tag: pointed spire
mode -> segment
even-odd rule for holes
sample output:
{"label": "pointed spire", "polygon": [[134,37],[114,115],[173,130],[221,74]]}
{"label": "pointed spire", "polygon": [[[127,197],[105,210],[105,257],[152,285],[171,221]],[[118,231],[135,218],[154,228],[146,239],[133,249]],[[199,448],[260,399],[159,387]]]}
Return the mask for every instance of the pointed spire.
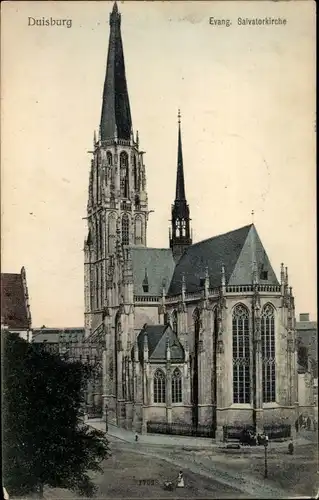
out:
{"label": "pointed spire", "polygon": [[182,149],[181,128],[181,117],[180,110],[178,110],[178,144],[177,167],[176,191],[175,199],[178,201],[182,201],[186,200],[185,195],[185,185],[184,178],[183,159]]}
{"label": "pointed spire", "polygon": [[139,133],[137,129],[136,134],[136,144],[138,148],[139,145]]}
{"label": "pointed spire", "polygon": [[185,273],[183,273],[182,276],[182,284],[181,288],[182,296],[182,301],[184,302],[185,300],[186,288]]}
{"label": "pointed spire", "polygon": [[258,283],[258,273],[257,262],[255,261],[253,261],[253,270],[252,277],[253,285],[259,284]]}
{"label": "pointed spire", "polygon": [[166,332],[166,360],[169,361],[170,361],[171,357],[169,338],[169,329],[167,329]]}
{"label": "pointed spire", "polygon": [[181,129],[181,117],[180,110],[178,110],[178,141],[177,164],[176,189],[175,200],[172,209],[172,229],[170,233],[170,246],[173,251],[174,259],[178,260],[187,247],[192,244],[192,239],[190,233],[190,213],[185,194],[185,187],[184,172],[182,148]]}
{"label": "pointed spire", "polygon": [[281,263],[280,278],[280,282],[282,286],[284,284],[285,276],[284,267],[284,263]]}
{"label": "pointed spire", "polygon": [[288,267],[285,267],[285,286],[288,287]]}
{"label": "pointed spire", "polygon": [[225,267],[224,264],[222,264],[221,269],[221,283],[222,287],[225,287],[226,283],[225,271]]}
{"label": "pointed spire", "polygon": [[144,343],[143,341],[144,353],[143,360],[146,361],[148,361],[149,351],[148,340],[148,336],[146,330],[144,333]]}
{"label": "pointed spire", "polygon": [[101,140],[113,139],[117,133],[117,139],[130,140],[132,128],[132,124],[129,99],[126,79],[124,58],[121,31],[121,14],[119,13],[117,4],[115,1],[110,18],[110,32],[106,74],[103,93],[103,98],[100,127],[101,131]]}

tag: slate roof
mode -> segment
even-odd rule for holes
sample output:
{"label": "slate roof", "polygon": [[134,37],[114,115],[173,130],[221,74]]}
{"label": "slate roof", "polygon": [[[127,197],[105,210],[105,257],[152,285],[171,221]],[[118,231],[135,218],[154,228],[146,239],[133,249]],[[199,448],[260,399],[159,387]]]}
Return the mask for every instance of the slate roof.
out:
{"label": "slate roof", "polygon": [[6,325],[11,329],[26,330],[30,328],[30,324],[27,307],[27,301],[24,290],[23,282],[21,274],[1,273],[1,323]]}
{"label": "slate roof", "polygon": [[[149,352],[149,360],[155,362],[164,362],[166,359],[166,350],[167,334],[169,337],[169,343],[171,355],[171,362],[183,362],[185,358],[184,350],[178,339],[177,335],[174,333],[169,325],[146,325],[140,332],[137,339],[139,354],[139,361],[143,362],[144,346],[144,336],[147,335]],[[134,358],[134,346],[132,352],[132,358]]]}
{"label": "slate roof", "polygon": [[[162,294],[162,285],[164,279],[165,281],[167,291],[173,274],[175,265],[171,249],[163,249],[139,247],[131,247],[132,263],[133,272],[134,290],[134,295],[157,295],[157,296]],[[147,293],[143,291],[143,283],[146,274],[149,288]]]}
{"label": "slate roof", "polygon": [[116,131],[118,139],[130,140],[132,127],[132,123],[126,78],[121,29],[121,16],[115,2],[110,18],[110,30],[108,54],[105,81],[104,85],[100,127],[102,141],[114,137]]}
{"label": "slate roof", "polygon": [[255,245],[255,257],[260,271],[261,268],[264,264],[268,271],[268,278],[263,283],[279,285],[279,284],[268,258],[253,224],[201,241],[188,247],[178,262],[175,269],[169,289],[168,295],[176,295],[181,293],[182,277],[185,276],[186,292],[195,292],[202,288],[201,280],[205,277],[205,271],[207,266],[210,280],[210,287],[218,287],[221,283],[221,269],[223,264],[225,268],[225,272],[226,284],[247,284],[251,283],[252,277],[252,245]]}

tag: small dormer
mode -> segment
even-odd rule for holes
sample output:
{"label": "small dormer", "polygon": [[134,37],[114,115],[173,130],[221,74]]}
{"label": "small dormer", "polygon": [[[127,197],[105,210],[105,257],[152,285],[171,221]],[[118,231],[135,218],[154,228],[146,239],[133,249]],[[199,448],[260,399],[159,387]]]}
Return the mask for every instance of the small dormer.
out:
{"label": "small dormer", "polygon": [[148,279],[147,270],[145,267],[145,275],[142,283],[143,291],[144,293],[148,293],[149,291],[149,284]]}
{"label": "small dormer", "polygon": [[260,280],[265,281],[269,280],[268,279],[268,271],[265,267],[264,269],[264,265],[262,265],[260,271]]}

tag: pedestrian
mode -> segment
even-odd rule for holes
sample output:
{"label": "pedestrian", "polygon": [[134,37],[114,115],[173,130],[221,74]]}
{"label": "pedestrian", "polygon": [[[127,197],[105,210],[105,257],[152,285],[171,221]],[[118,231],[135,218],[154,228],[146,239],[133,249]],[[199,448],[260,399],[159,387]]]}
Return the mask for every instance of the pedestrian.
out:
{"label": "pedestrian", "polygon": [[311,420],[309,416],[307,418],[307,429],[310,430],[311,430]]}
{"label": "pedestrian", "polygon": [[313,423],[314,429],[315,432],[317,429],[317,421],[315,418]]}
{"label": "pedestrian", "polygon": [[299,425],[298,418],[295,423],[295,428],[297,433],[299,430]]}
{"label": "pedestrian", "polygon": [[180,471],[178,477],[177,483],[177,487],[184,487],[184,480],[183,473],[184,472]]}
{"label": "pedestrian", "polygon": [[292,438],[288,445],[288,453],[291,455],[293,455],[294,451],[294,446]]}
{"label": "pedestrian", "polygon": [[138,440],[138,435],[136,431],[135,436],[135,442],[139,441]]}

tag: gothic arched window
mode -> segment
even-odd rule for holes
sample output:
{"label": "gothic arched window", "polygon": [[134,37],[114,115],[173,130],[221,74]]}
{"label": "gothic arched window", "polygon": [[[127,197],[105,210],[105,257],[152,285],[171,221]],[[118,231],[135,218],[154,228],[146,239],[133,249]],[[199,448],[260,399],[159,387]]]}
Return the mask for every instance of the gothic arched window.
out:
{"label": "gothic arched window", "polygon": [[182,219],[181,224],[181,236],[185,237],[186,235],[186,223],[185,219]]}
{"label": "gothic arched window", "polygon": [[116,228],[116,217],[114,213],[109,214],[108,223],[108,253],[112,255],[115,251]]}
{"label": "gothic arched window", "polygon": [[135,190],[139,190],[139,184],[138,173],[138,169],[137,165],[136,156],[133,156],[133,168],[134,186]]}
{"label": "gothic arched window", "polygon": [[129,243],[129,218],[127,214],[124,214],[122,218],[122,241],[123,245],[128,245]]}
{"label": "gothic arched window", "polygon": [[95,282],[95,301],[96,307],[98,310],[100,302],[99,300],[100,296],[99,297],[100,285],[99,280],[100,278],[99,273],[99,269],[96,265]]}
{"label": "gothic arched window", "polygon": [[249,325],[249,314],[247,309],[241,305],[237,305],[233,311],[232,322],[233,359],[233,403],[250,403],[250,393],[251,389],[250,385],[250,348]]}
{"label": "gothic arched window", "polygon": [[154,375],[153,381],[154,397],[154,403],[165,403],[166,399],[166,383],[165,376],[161,369],[157,369]]}
{"label": "gothic arched window", "polygon": [[276,402],[276,396],[275,361],[275,322],[274,309],[269,303],[262,309],[261,320],[261,343],[262,365],[262,380],[263,402]]}
{"label": "gothic arched window", "polygon": [[172,329],[177,335],[178,327],[178,321],[177,312],[175,309],[172,314]]}
{"label": "gothic arched window", "polygon": [[175,227],[175,231],[176,237],[179,237],[180,235],[180,223],[179,219],[176,219]]}
{"label": "gothic arched window", "polygon": [[128,157],[127,153],[122,151],[120,155],[120,185],[121,197],[128,198],[129,191],[128,180]]}
{"label": "gothic arched window", "polygon": [[107,151],[107,164],[108,166],[112,166],[113,164],[113,160],[112,153],[109,151]]}
{"label": "gothic arched window", "polygon": [[182,376],[180,371],[177,367],[173,372],[172,377],[172,403],[182,403]]}
{"label": "gothic arched window", "polygon": [[137,216],[135,219],[135,244],[138,245],[142,244],[142,220],[140,216]]}
{"label": "gothic arched window", "polygon": [[194,312],[193,313],[193,319],[194,323],[195,335],[197,334],[198,335],[199,333],[201,321],[200,316],[200,312],[198,308],[195,308]]}

